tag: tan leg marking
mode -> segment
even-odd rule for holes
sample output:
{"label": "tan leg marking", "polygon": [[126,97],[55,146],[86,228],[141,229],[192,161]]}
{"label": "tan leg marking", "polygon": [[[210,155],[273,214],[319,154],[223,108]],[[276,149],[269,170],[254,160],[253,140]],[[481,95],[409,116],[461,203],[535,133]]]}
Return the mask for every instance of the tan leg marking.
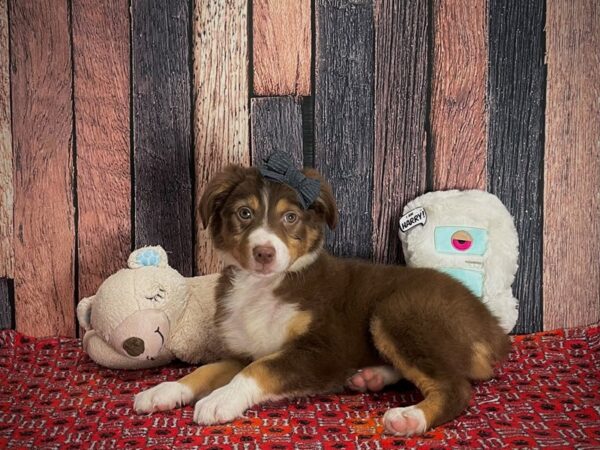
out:
{"label": "tan leg marking", "polygon": [[282,352],[277,352],[255,361],[242,370],[241,374],[251,378],[255,381],[264,394],[278,394],[282,393],[282,387],[279,378],[274,375],[268,366],[267,362],[280,356]]}
{"label": "tan leg marking", "polygon": [[476,342],[473,346],[473,353],[470,374],[471,378],[475,380],[487,380],[493,377],[492,357],[492,353],[489,347],[485,343]]}
{"label": "tan leg marking", "polygon": [[177,381],[188,387],[192,390],[193,394],[196,399],[209,393],[216,389],[225,385],[238,373],[242,370],[244,366],[241,362],[234,360],[226,360],[215,363],[204,365],[195,370],[191,373]]}

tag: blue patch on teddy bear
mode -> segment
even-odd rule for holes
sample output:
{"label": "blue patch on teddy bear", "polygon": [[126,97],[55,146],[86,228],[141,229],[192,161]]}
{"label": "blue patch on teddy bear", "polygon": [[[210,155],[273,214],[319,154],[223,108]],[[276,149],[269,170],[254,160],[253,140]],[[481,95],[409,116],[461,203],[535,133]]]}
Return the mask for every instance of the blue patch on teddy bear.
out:
{"label": "blue patch on teddy bear", "polygon": [[158,266],[160,262],[160,257],[159,253],[155,250],[151,249],[148,249],[143,251],[138,254],[136,259],[138,263],[142,266]]}

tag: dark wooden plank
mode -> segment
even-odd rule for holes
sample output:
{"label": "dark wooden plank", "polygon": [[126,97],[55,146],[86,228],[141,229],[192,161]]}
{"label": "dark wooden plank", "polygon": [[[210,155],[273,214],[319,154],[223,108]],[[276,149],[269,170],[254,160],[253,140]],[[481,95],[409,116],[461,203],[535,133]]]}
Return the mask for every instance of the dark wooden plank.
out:
{"label": "dark wooden plank", "polygon": [[600,319],[600,107],[600,84],[598,80],[600,64],[600,5],[596,0],[555,0],[548,3],[546,15],[546,59],[548,72],[545,132],[543,293],[544,329],[579,326],[597,323]]}
{"label": "dark wooden plank", "polygon": [[14,201],[15,249],[15,292],[16,330],[35,336],[60,335],[75,336],[74,287],[74,259],[75,243],[72,144],[73,135],[72,98],[72,73],[68,2],[64,0],[31,1],[10,1],[11,82],[15,196]]}
{"label": "dark wooden plank", "polygon": [[412,2],[399,2],[392,0],[375,0],[375,122],[373,220],[373,256],[376,261],[386,263],[399,263],[402,256],[400,241],[398,237],[398,220],[406,203],[424,192],[426,187],[426,137],[428,49],[429,4],[427,0]]}
{"label": "dark wooden plank", "polygon": [[160,244],[168,252],[170,265],[186,276],[192,275],[193,261],[191,143],[190,43],[189,39],[190,19],[190,2],[186,0],[172,0],[167,2],[149,1],[137,1],[132,3],[133,117],[134,143],[135,247]]}
{"label": "dark wooden plank", "polygon": [[7,0],[0,0],[0,277],[12,278],[14,261],[13,246],[13,199],[14,195],[13,182],[12,145],[10,99],[9,64],[9,36]]}
{"label": "dark wooden plank", "polygon": [[[227,164],[234,163],[250,165],[249,125],[248,46],[247,0],[232,0],[225,2],[195,1],[193,30],[194,42],[194,87],[195,109],[194,119],[195,145],[196,203],[200,200],[203,190],[210,179]],[[198,273],[203,274],[215,272],[221,269],[221,262],[214,249],[207,231],[202,226],[199,214],[199,208],[196,208],[196,268]]]}
{"label": "dark wooden plank", "polygon": [[514,331],[518,333],[538,331],[542,329],[542,217],[544,94],[545,73],[544,60],[544,3],[537,0],[489,0],[489,54],[490,60],[488,94],[489,116],[488,173],[488,190],[499,197],[514,216],[519,236],[520,253],[519,266],[513,291],[520,302],[519,318]]}
{"label": "dark wooden plank", "polygon": [[288,154],[299,168],[303,166],[302,117],[302,113],[300,101],[291,97],[263,97],[261,98],[253,98],[251,104],[252,165],[260,166],[269,155],[275,151],[282,151]]}
{"label": "dark wooden plank", "polygon": [[316,47],[315,71],[315,166],[331,184],[338,204],[340,219],[337,229],[328,235],[327,248],[337,255],[370,258],[372,253],[373,132],[373,77],[374,67],[373,44],[373,5],[371,0],[357,0],[350,2],[343,0],[317,0],[315,6]]}
{"label": "dark wooden plank", "polygon": [[74,61],[74,92],[77,152],[77,184],[79,220],[78,225],[79,273],[79,298],[94,294],[104,278],[122,267],[131,249],[130,109],[129,9],[128,0],[111,0],[100,2],[93,0],[74,0],[72,6]]}
{"label": "dark wooden plank", "polygon": [[311,91],[311,0],[253,0],[252,12],[253,32],[252,36],[253,54],[253,88],[254,94],[263,96],[290,95],[309,96]]}
{"label": "dark wooden plank", "polygon": [[485,0],[457,0],[453,1],[433,0],[433,45],[431,109],[431,142],[433,170],[433,189],[486,189],[486,175],[487,115],[486,108],[487,70],[488,57],[487,50],[487,10]]}
{"label": "dark wooden plank", "polygon": [[0,278],[0,329],[10,329],[14,328],[13,317],[13,305],[10,296],[10,291],[9,280],[5,278]]}

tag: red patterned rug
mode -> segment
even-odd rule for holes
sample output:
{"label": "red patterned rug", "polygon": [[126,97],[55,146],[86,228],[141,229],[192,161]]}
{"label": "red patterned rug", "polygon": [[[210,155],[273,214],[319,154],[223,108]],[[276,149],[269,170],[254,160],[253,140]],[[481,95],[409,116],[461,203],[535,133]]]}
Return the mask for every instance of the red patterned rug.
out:
{"label": "red patterned rug", "polygon": [[477,447],[577,448],[582,449],[600,448],[600,326],[514,337],[514,349],[495,380],[476,385],[474,397],[468,409],[457,419],[418,438],[404,439],[382,435],[381,417],[388,407],[415,403],[420,397],[411,387],[402,385],[378,394],[359,394],[325,395],[269,404],[248,411],[246,417],[226,426],[199,427],[192,422],[192,407],[146,416],[137,416],[132,411],[132,397],[137,392],[165,380],[175,380],[192,369],[181,364],[159,369],[133,372],[108,370],[99,367],[83,354],[77,339],[32,339],[11,331],[0,331],[0,448],[75,449],[87,448],[106,449],[121,447],[142,448],[265,449],[328,449],[408,447],[446,448]]}

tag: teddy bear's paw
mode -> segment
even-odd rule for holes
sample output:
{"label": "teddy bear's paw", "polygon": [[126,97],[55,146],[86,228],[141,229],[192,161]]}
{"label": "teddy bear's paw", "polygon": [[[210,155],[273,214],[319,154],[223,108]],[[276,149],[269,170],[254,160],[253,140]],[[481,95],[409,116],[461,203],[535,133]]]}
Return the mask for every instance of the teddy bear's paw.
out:
{"label": "teddy bear's paw", "polygon": [[422,410],[413,404],[412,406],[406,407],[390,408],[384,415],[383,420],[386,433],[398,436],[409,436],[421,434],[427,429],[426,419]]}
{"label": "teddy bear's paw", "polygon": [[134,398],[134,409],[138,414],[169,410],[189,404],[193,398],[193,393],[190,388],[178,382],[164,382],[159,385],[137,394]]}

